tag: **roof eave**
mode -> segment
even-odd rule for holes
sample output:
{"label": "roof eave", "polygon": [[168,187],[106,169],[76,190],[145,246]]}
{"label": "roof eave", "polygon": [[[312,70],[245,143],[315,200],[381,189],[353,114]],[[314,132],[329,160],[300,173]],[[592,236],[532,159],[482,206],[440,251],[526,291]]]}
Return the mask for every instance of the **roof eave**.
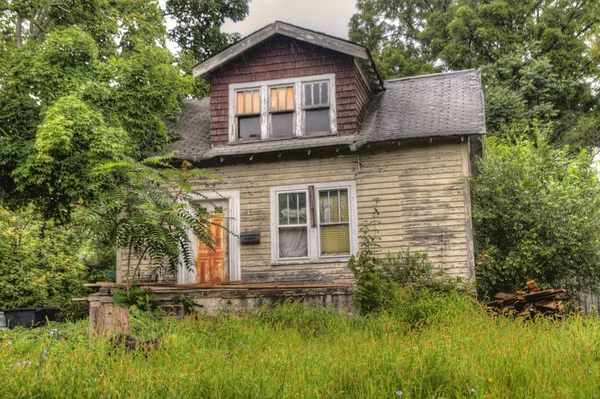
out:
{"label": "roof eave", "polygon": [[277,21],[255,32],[195,66],[192,71],[194,77],[203,76],[231,61],[245,52],[263,42],[273,36],[278,34],[352,56],[362,64],[367,65],[372,69],[373,78],[377,82],[371,82],[369,86],[382,86],[382,82],[376,69],[372,61],[372,58],[367,48],[358,44],[345,40],[278,21]]}

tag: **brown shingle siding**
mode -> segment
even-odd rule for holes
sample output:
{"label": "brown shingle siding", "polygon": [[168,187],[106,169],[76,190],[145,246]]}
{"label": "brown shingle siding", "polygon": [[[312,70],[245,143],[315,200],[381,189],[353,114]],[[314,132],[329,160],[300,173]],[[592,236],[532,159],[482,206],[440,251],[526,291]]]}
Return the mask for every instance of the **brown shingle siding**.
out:
{"label": "brown shingle siding", "polygon": [[[239,83],[335,73],[336,77],[336,95],[338,134],[343,135],[350,135],[357,132],[359,113],[367,102],[360,97],[364,95],[363,87],[358,87],[357,77],[358,73],[352,57],[347,55],[292,39],[281,36],[277,36],[248,51],[238,58],[208,75],[207,79],[211,85],[210,97],[211,123],[211,142],[214,147],[228,144],[228,119],[229,101],[228,84]],[[363,81],[362,86],[366,88]]]}

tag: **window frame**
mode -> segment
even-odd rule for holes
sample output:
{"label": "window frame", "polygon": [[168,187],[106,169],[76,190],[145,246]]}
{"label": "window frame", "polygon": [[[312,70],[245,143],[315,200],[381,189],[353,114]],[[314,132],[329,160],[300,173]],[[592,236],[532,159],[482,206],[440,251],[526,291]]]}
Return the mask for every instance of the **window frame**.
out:
{"label": "window frame", "polygon": [[[269,85],[267,89],[268,95],[268,134],[269,138],[276,139],[280,139],[291,138],[297,136],[297,104],[296,91],[297,89],[296,84],[282,84],[278,85]],[[272,99],[271,98],[272,89],[288,88],[292,86],[294,95],[293,102],[294,102],[292,110],[272,110],[271,103]],[[273,133],[272,116],[280,114],[292,114],[292,135],[284,137],[273,137]]]}
{"label": "window frame", "polygon": [[[271,186],[270,191],[270,200],[271,264],[275,265],[346,262],[358,251],[358,222],[357,199],[356,181],[336,181],[338,182],[313,183],[279,186]],[[350,249],[350,253],[341,255],[321,255],[319,212],[318,195],[319,191],[335,190],[348,189],[348,213]],[[307,196],[308,258],[279,258],[279,235],[278,194],[305,192]],[[310,203],[310,186],[314,187],[314,206]],[[316,219],[313,225],[311,206],[315,207],[314,214]]]}
{"label": "window frame", "polygon": [[[229,114],[228,119],[229,123],[229,143],[249,143],[264,140],[282,140],[298,138],[305,136],[305,112],[304,103],[303,84],[320,81],[329,81],[329,105],[330,131],[322,133],[325,135],[337,135],[336,107],[335,90],[336,85],[335,74],[327,74],[297,77],[242,83],[237,83],[229,84]],[[294,108],[293,115],[294,135],[287,137],[271,138],[270,105],[270,88],[294,85]],[[238,139],[238,118],[236,106],[236,93],[239,91],[256,89],[259,88],[260,104],[260,118],[261,130],[260,139]],[[318,134],[313,133],[307,136],[312,137]]]}
{"label": "window frame", "polygon": [[311,253],[311,243],[310,236],[311,224],[312,222],[310,218],[309,196],[308,187],[303,188],[277,191],[275,195],[275,204],[271,206],[271,212],[273,216],[273,207],[275,212],[274,213],[275,233],[277,237],[277,245],[275,249],[278,260],[279,258],[279,228],[281,227],[279,223],[279,194],[289,194],[304,193],[306,197],[307,206],[306,225],[284,225],[283,227],[302,227],[306,226],[307,230],[307,257],[295,257],[283,258],[282,261],[286,262],[295,263],[299,261],[309,260]]}
{"label": "window frame", "polygon": [[[328,79],[322,80],[317,80],[311,79],[302,82],[302,126],[303,134],[312,136],[315,135],[326,134],[330,132],[325,131],[307,132],[307,124],[306,113],[312,111],[329,110],[330,128],[331,132],[331,120],[332,116],[331,107],[331,102],[332,90],[331,83]],[[314,104],[314,85],[319,83],[319,91],[321,84],[327,82],[328,86],[328,98],[327,105],[322,105],[320,104],[316,106]],[[305,89],[306,85],[312,85],[311,96],[311,100],[314,105],[308,106],[306,104],[306,94]],[[321,99],[322,95],[320,92],[319,99]]]}
{"label": "window frame", "polygon": [[[239,118],[250,118],[258,116],[262,124],[262,108],[263,94],[259,86],[254,85],[246,87],[242,88],[239,88],[233,91],[234,114],[234,133],[236,141],[241,142],[255,141],[260,138],[251,138],[243,139],[239,138]],[[237,112],[237,94],[240,92],[253,91],[258,90],[259,98],[259,113],[247,113],[241,114]]]}

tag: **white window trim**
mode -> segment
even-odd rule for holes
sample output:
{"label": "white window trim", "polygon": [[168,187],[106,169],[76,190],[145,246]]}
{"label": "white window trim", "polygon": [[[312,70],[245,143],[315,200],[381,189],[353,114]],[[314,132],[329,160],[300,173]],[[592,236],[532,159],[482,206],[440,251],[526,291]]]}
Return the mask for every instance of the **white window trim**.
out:
{"label": "white window trim", "polygon": [[[356,181],[340,181],[336,182],[326,183],[303,184],[280,186],[275,186],[270,188],[271,261],[272,265],[279,265],[296,264],[344,262],[349,260],[350,256],[358,251],[358,221]],[[349,198],[348,203],[349,209],[350,251],[350,255],[340,255],[320,256],[320,230],[317,222],[316,227],[312,227],[311,211],[307,211],[307,223],[309,232],[308,243],[308,258],[279,259],[278,210],[278,194],[289,192],[306,192],[307,196],[307,204],[310,210],[308,186],[314,186],[316,202],[319,190],[325,190],[348,189]],[[319,217],[318,207],[315,217]]]}
{"label": "white window trim", "polygon": [[[295,123],[295,134],[292,138],[304,136],[304,124],[305,118],[303,106],[303,101],[302,84],[317,81],[329,80],[329,92],[330,134],[337,134],[336,105],[336,97],[335,93],[336,89],[335,74],[324,74],[318,75],[279,79],[242,83],[229,84],[229,143],[245,142],[237,138],[236,91],[246,89],[260,88],[261,140],[269,140],[269,114],[270,116],[268,97],[270,87],[294,84],[295,109],[294,111]],[[254,142],[257,140],[247,140],[247,142]]]}
{"label": "white window trim", "polygon": [[[240,232],[240,191],[224,191],[222,192],[206,192],[199,195],[193,195],[192,199],[196,201],[211,201],[228,200],[228,215],[227,213],[229,231],[228,246],[229,280],[241,280],[241,269]],[[196,274],[195,270],[189,271],[180,263],[177,273],[177,284],[187,284],[191,280],[194,284],[196,281]],[[190,238],[196,237],[190,231]],[[193,242],[193,246],[197,245],[197,239]]]}

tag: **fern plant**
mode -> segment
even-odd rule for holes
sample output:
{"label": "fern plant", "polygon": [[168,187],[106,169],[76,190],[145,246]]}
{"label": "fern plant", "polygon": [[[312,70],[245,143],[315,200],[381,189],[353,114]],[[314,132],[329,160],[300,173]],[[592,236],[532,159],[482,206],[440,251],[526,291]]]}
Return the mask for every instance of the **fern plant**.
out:
{"label": "fern plant", "polygon": [[94,230],[113,237],[116,241],[117,248],[125,248],[126,282],[131,283],[142,279],[141,272],[142,261],[148,260],[156,267],[154,274],[175,273],[180,262],[190,270],[196,265],[188,233],[191,229],[199,241],[212,248],[214,243],[214,237],[210,231],[212,223],[206,210],[197,203],[197,199],[202,197],[201,193],[194,188],[192,182],[210,182],[214,177],[193,167],[185,160],[179,169],[168,163],[173,154],[163,156],[153,157],[140,162],[128,161],[105,164],[97,169],[97,173],[103,175],[99,180],[111,182],[112,188],[103,190],[102,201],[98,202],[88,215]]}

